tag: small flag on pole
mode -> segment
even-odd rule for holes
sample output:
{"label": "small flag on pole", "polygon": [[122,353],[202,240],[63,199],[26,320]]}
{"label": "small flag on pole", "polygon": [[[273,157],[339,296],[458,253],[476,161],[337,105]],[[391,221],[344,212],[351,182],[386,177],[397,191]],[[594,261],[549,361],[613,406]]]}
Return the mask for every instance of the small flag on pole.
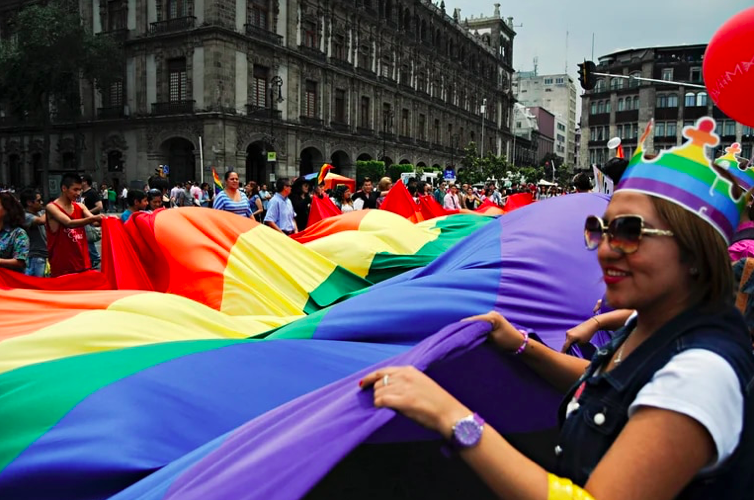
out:
{"label": "small flag on pole", "polygon": [[334,168],[332,165],[328,164],[324,164],[321,169],[317,180],[318,184],[322,184],[325,182],[325,178],[329,170],[333,169]]}
{"label": "small flag on pole", "polygon": [[221,180],[214,167],[212,167],[213,183],[214,181],[215,190],[215,194],[217,194],[221,191],[223,190],[223,186]]}

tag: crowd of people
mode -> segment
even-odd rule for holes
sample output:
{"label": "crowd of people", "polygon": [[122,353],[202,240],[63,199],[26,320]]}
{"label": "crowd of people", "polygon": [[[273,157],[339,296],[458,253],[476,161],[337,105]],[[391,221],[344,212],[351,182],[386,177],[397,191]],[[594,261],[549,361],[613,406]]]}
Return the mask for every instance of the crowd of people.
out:
{"label": "crowd of people", "polygon": [[[181,207],[203,207],[226,211],[253,219],[287,235],[303,230],[307,227],[313,198],[328,199],[343,213],[356,210],[379,209],[395,183],[386,176],[375,183],[371,178],[365,178],[356,193],[346,184],[326,190],[324,184],[301,177],[294,180],[279,178],[270,191],[267,185],[249,181],[243,187],[237,171],[225,172],[223,189],[215,192],[208,183],[180,182],[170,187],[169,181],[156,170],[143,190],[124,188],[118,193],[104,182],[97,186],[90,175],[67,174],[63,177],[59,196],[45,205],[39,192],[31,188],[16,192],[15,188],[2,186],[0,193],[3,207],[0,211],[0,267],[26,273],[30,276],[55,276],[99,268],[101,258],[96,244],[101,238],[100,221],[106,214],[117,214],[125,224],[134,213]],[[539,186],[523,183],[504,188],[493,181],[475,186],[464,183],[459,185],[442,181],[436,186],[414,178],[407,179],[406,189],[418,204],[421,196],[429,197],[448,210],[476,210],[485,200],[503,208],[510,195],[530,192],[534,200],[541,200],[571,192],[584,192],[591,188],[590,180],[585,174],[577,174],[571,190],[556,186]]]}

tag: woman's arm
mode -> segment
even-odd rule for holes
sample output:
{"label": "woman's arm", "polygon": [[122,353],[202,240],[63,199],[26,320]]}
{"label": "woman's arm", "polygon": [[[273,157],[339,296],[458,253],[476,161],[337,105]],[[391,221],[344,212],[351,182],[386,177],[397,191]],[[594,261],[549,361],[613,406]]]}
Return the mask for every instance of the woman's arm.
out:
{"label": "woman's arm", "polygon": [[566,340],[561,350],[564,354],[574,343],[581,344],[589,342],[598,330],[617,330],[623,326],[634,311],[626,309],[621,309],[593,316],[587,320],[566,332]]}
{"label": "woman's arm", "polygon": [[[594,471],[584,489],[573,487],[582,497],[557,495],[553,491],[557,485],[554,477],[513,448],[491,425],[485,424],[481,441],[475,446],[461,451],[460,455],[499,497],[514,500],[545,500],[579,498],[595,498],[599,500],[671,500],[686,486],[700,469],[711,462],[715,455],[715,448],[711,438],[704,428],[690,417],[671,411],[652,408],[642,408],[633,415],[615,442]],[[470,415],[471,411],[426,375],[412,367],[387,367],[371,373],[359,383],[362,388],[374,387],[374,406],[393,408],[420,424],[437,432],[447,439],[452,435],[452,429],[457,421]],[[388,384],[384,384],[384,376],[388,376]]]}
{"label": "woman's arm", "polygon": [[[543,379],[564,395],[583,374],[589,364],[588,360],[581,359],[558,352],[533,339],[529,339],[525,349],[517,357],[531,368]],[[484,315],[468,318],[468,321],[485,321],[492,324],[491,339],[503,352],[514,353],[521,347],[524,340],[523,334],[510,324],[502,315],[494,311]]]}
{"label": "woman's arm", "polygon": [[26,268],[26,263],[24,260],[13,258],[8,259],[0,259],[0,268],[4,268],[9,269],[16,271],[23,272]]}

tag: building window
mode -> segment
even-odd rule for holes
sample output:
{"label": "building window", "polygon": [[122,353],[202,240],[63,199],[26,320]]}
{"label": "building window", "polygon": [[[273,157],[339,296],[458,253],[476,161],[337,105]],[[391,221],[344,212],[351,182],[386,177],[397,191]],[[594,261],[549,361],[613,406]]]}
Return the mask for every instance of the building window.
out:
{"label": "building window", "polygon": [[671,68],[665,68],[663,69],[662,70],[662,77],[661,79],[665,81],[672,81],[673,79],[673,69]]}
{"label": "building window", "polygon": [[599,79],[601,80],[597,80],[594,90],[595,93],[604,92],[606,87],[605,80],[603,79]]}
{"label": "building window", "polygon": [[317,82],[311,80],[307,80],[305,86],[304,116],[310,118],[317,118],[317,108],[318,86]]}
{"label": "building window", "polygon": [[656,100],[656,107],[659,108],[666,108],[667,106],[667,96],[663,94],[658,94]]}
{"label": "building window", "polygon": [[383,127],[382,131],[386,133],[392,130],[393,120],[393,115],[390,103],[383,103]]}
{"label": "building window", "polygon": [[677,127],[676,122],[668,122],[666,125],[666,137],[671,137],[675,138],[677,134]]}
{"label": "building window", "polygon": [[267,108],[267,93],[269,73],[269,68],[258,65],[254,65],[253,68],[252,91],[251,100],[252,105],[258,108]]}
{"label": "building window", "polygon": [[116,81],[111,84],[103,96],[103,103],[104,107],[114,108],[123,106],[123,81]]}
{"label": "building window", "polygon": [[392,68],[391,63],[389,57],[383,57],[381,63],[380,73],[382,77],[392,79]]}
{"label": "building window", "polygon": [[553,79],[551,78],[545,78],[544,80],[544,84],[547,85],[552,85],[553,83]]}
{"label": "building window", "polygon": [[406,137],[410,136],[410,117],[409,110],[404,108],[401,115],[401,135]]}
{"label": "building window", "polygon": [[127,11],[124,7],[122,0],[110,0],[107,5],[107,23],[108,31],[115,31],[127,29]]}
{"label": "building window", "polygon": [[564,83],[564,78],[560,77],[555,79],[555,83],[559,85]]}
{"label": "building window", "polygon": [[248,15],[248,24],[265,30],[269,30],[269,6],[267,0],[252,0],[249,2]]}
{"label": "building window", "polygon": [[752,156],[752,144],[742,145],[742,157],[745,158],[751,158]]}
{"label": "building window", "polygon": [[434,123],[434,127],[433,134],[434,135],[433,140],[435,144],[440,144],[441,142],[440,127],[440,121],[439,119],[435,119]]}
{"label": "building window", "polygon": [[310,48],[319,49],[319,43],[316,23],[313,21],[305,21],[302,26],[303,31],[302,36],[303,41],[305,46]]}
{"label": "building window", "polygon": [[629,75],[631,77],[629,80],[629,88],[634,88],[639,86],[640,84],[640,80],[635,79],[641,77],[641,73],[639,72],[634,72]]}
{"label": "building window", "polygon": [[189,4],[188,0],[168,0],[167,5],[167,15],[168,19],[173,19],[185,17],[189,16]]}
{"label": "building window", "polygon": [[361,96],[360,115],[360,127],[367,129],[370,128],[370,98],[365,96]]}
{"label": "building window", "polygon": [[696,97],[694,93],[689,92],[685,94],[684,101],[684,106],[687,107],[695,107]]}
{"label": "building window", "polygon": [[707,106],[707,93],[705,92],[699,92],[696,96],[696,106],[699,107],[703,107]]}
{"label": "building window", "polygon": [[[616,128],[617,132],[617,134],[616,132],[617,137],[624,138],[623,131],[623,125],[618,124]],[[630,126],[629,127],[630,129]]]}
{"label": "building window", "polygon": [[639,108],[639,97],[637,96],[636,95],[633,99],[633,108],[634,110],[638,110]]}
{"label": "building window", "polygon": [[611,103],[609,100],[605,102],[605,111],[606,113],[610,113],[611,111]]}
{"label": "building window", "polygon": [[689,127],[693,127],[695,124],[696,123],[692,120],[685,120],[683,123],[684,128]]}
{"label": "building window", "polygon": [[617,104],[617,111],[624,111],[625,109],[625,102],[623,98],[619,98]]}
{"label": "building window", "polygon": [[657,137],[664,137],[665,135],[665,123],[663,122],[657,122],[655,125],[654,132],[654,136]]}
{"label": "building window", "polygon": [[678,106],[678,95],[676,94],[669,94],[667,97],[667,107],[672,108],[677,108]]}
{"label": "building window", "polygon": [[610,83],[610,89],[612,90],[616,90],[620,88],[618,84],[622,81],[618,78],[611,78]]}
{"label": "building window", "polygon": [[[743,126],[742,135],[745,136],[751,136],[753,135],[753,131],[752,127],[748,126]],[[744,155],[744,157],[748,158],[751,156],[747,155]]]}
{"label": "building window", "polygon": [[724,131],[724,136],[735,136],[736,134],[735,127],[736,129],[736,123],[735,121],[727,120],[726,122],[725,120]]}
{"label": "building window", "polygon": [[692,83],[701,82],[702,80],[702,69],[698,67],[695,67],[690,69],[690,80]]}
{"label": "building window", "polygon": [[346,91],[342,89],[335,89],[335,101],[334,118],[336,122],[341,123],[346,123]]}
{"label": "building window", "polygon": [[347,60],[345,44],[345,37],[342,35],[335,35],[333,39],[332,46],[332,57],[338,60],[343,61]]}
{"label": "building window", "polygon": [[405,64],[401,66],[400,75],[400,83],[406,86],[411,86],[410,75],[410,67],[406,64]]}
{"label": "building window", "polygon": [[426,116],[423,114],[419,114],[418,119],[418,127],[417,134],[419,140],[426,141]]}
{"label": "building window", "polygon": [[600,114],[604,114],[605,112],[605,101],[599,101],[598,105],[597,106],[597,113]]}
{"label": "building window", "polygon": [[180,58],[168,60],[169,80],[169,102],[175,102],[183,101],[187,100],[188,92],[186,62],[186,58]]}
{"label": "building window", "polygon": [[563,131],[567,130],[566,129],[565,125],[561,123],[558,123],[557,126],[558,130]]}
{"label": "building window", "polygon": [[363,69],[371,71],[372,70],[371,55],[371,51],[369,45],[362,45],[359,50],[358,62],[358,66]]}

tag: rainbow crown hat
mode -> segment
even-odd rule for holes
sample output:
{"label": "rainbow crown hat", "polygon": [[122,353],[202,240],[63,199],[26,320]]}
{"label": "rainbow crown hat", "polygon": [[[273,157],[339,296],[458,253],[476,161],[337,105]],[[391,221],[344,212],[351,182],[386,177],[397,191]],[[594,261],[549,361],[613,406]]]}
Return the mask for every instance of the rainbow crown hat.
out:
{"label": "rainbow crown hat", "polygon": [[746,197],[740,193],[736,193],[731,182],[713,168],[711,161],[706,155],[706,147],[716,147],[721,141],[714,131],[716,126],[714,119],[707,117],[702,117],[692,126],[683,127],[683,135],[687,140],[683,145],[663,151],[656,158],[650,159],[645,158],[644,143],[653,128],[653,120],[649,123],[627,168],[616,190],[637,192],[665,199],[676,204],[697,215],[710,224],[729,242],[737,228],[742,213],[746,205]]}
{"label": "rainbow crown hat", "polygon": [[751,190],[754,186],[754,166],[749,162],[742,162],[739,155],[742,151],[740,143],[733,143],[731,146],[725,149],[726,154],[715,160],[715,165],[728,171],[736,180],[738,185],[745,191]]}

